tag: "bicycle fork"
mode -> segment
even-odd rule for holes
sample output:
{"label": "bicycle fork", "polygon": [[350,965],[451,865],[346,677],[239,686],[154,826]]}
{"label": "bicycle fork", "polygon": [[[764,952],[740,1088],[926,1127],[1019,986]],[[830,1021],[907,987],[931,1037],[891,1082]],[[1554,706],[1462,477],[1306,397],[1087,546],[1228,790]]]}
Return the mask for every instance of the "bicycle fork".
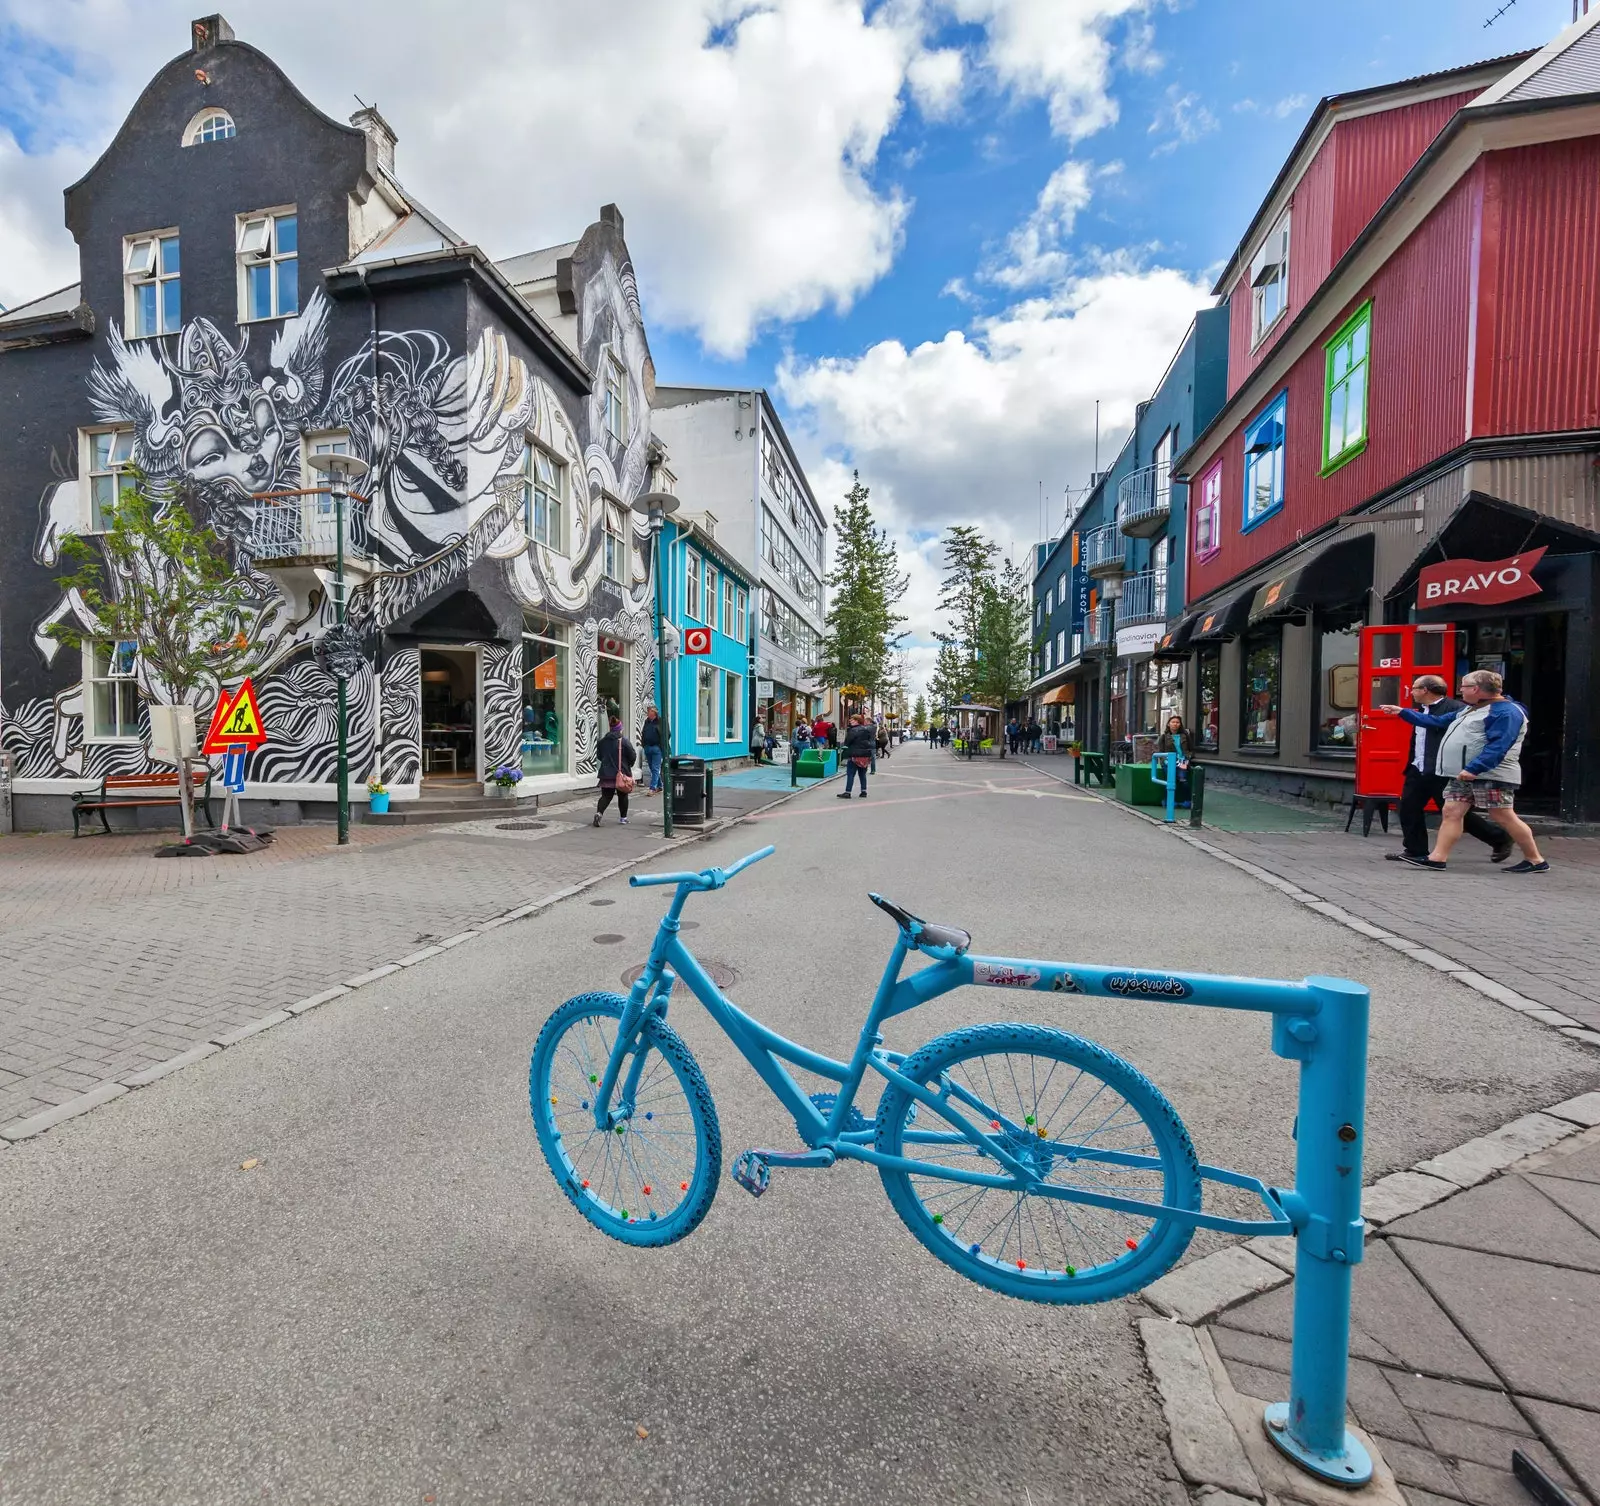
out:
{"label": "bicycle fork", "polygon": [[[596,1128],[602,1132],[616,1131],[633,1116],[646,1053],[645,1032],[651,1021],[665,1018],[670,995],[677,978],[670,969],[659,965],[652,959],[631,990],[618,1027],[617,1037],[596,1091],[594,1113]],[[631,1055],[631,1062],[623,1076],[623,1064]]]}

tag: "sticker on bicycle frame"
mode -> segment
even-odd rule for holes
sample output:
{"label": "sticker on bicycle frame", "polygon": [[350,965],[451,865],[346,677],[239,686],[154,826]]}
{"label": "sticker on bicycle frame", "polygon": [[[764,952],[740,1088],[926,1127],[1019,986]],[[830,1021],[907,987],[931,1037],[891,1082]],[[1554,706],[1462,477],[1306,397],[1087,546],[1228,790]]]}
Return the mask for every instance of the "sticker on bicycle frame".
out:
{"label": "sticker on bicycle frame", "polygon": [[1019,968],[1006,964],[974,961],[974,982],[983,985],[1018,988],[1032,988],[1040,981],[1041,973],[1038,968]]}
{"label": "sticker on bicycle frame", "polygon": [[1069,971],[1064,970],[1057,973],[1052,980],[1052,990],[1061,993],[1083,993],[1082,987]]}
{"label": "sticker on bicycle frame", "polygon": [[1190,985],[1173,976],[1132,972],[1108,973],[1104,985],[1110,992],[1125,997],[1180,999],[1190,997],[1193,991]]}

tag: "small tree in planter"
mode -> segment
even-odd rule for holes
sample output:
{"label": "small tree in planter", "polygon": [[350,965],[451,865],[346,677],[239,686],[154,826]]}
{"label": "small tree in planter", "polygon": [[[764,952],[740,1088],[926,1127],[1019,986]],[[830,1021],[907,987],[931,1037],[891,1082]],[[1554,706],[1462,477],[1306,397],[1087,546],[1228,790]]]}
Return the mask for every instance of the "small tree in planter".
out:
{"label": "small tree in planter", "polygon": [[[118,499],[101,534],[65,538],[60,555],[71,572],[57,580],[64,590],[75,591],[95,626],[68,621],[51,625],[51,634],[74,648],[91,641],[135,645],[141,691],[156,704],[192,704],[201,689],[215,689],[249,669],[259,614],[255,590],[247,574],[239,570],[223,542],[201,518],[197,495],[182,485],[160,500],[153,499],[139,470],[125,471]],[[184,832],[193,831],[192,794],[187,763],[179,763]]]}

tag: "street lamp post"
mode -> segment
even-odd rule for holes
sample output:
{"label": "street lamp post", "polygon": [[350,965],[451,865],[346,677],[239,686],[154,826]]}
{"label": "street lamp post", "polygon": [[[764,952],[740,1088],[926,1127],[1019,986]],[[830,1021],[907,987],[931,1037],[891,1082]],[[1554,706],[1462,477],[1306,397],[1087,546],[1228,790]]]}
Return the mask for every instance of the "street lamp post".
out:
{"label": "street lamp post", "polygon": [[671,738],[668,706],[665,643],[666,610],[664,596],[665,586],[662,559],[662,540],[665,518],[679,509],[679,499],[668,492],[652,491],[641,496],[631,504],[631,510],[647,517],[652,537],[652,569],[654,573],[654,602],[657,648],[656,701],[663,745],[663,759],[668,761],[669,776],[663,783],[663,835],[670,838],[673,834],[672,797],[670,778]]}
{"label": "street lamp post", "polygon": [[1107,650],[1103,707],[1103,725],[1102,748],[1105,769],[1109,775],[1111,767],[1112,738],[1111,717],[1113,681],[1117,659],[1115,631],[1116,605],[1121,593],[1121,580],[1117,576],[1102,580],[1101,595],[1104,609],[1107,614]]}
{"label": "street lamp post", "polygon": [[[344,557],[346,503],[350,495],[349,481],[366,473],[368,469],[366,462],[347,454],[313,454],[307,458],[311,468],[326,476],[335,511],[335,552],[334,597],[336,624],[342,638],[346,619]],[[347,845],[349,841],[350,811],[349,796],[348,700],[347,678],[342,674],[337,676],[337,763],[338,845]]]}

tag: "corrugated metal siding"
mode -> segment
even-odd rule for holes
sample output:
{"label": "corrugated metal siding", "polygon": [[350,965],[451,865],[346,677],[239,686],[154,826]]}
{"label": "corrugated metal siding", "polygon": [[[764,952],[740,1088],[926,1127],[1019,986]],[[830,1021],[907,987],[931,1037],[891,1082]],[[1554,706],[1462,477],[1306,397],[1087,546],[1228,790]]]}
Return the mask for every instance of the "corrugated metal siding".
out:
{"label": "corrugated metal siding", "polygon": [[1339,122],[1332,135],[1336,150],[1334,205],[1332,214],[1330,266],[1341,257],[1457,110],[1477,96],[1474,90]]}
{"label": "corrugated metal siding", "polygon": [[[1462,181],[1388,262],[1366,290],[1328,321],[1320,339],[1297,361],[1288,378],[1285,504],[1282,510],[1247,534],[1241,534],[1243,429],[1277,394],[1271,394],[1241,419],[1224,446],[1222,544],[1208,561],[1191,561],[1186,593],[1194,601],[1463,442],[1465,423],[1471,240],[1477,200],[1475,172]],[[1320,477],[1325,363],[1323,344],[1369,295],[1373,301],[1367,450],[1326,478]]]}
{"label": "corrugated metal siding", "polygon": [[1591,30],[1561,54],[1505,96],[1506,100],[1521,100],[1600,91],[1600,27]]}
{"label": "corrugated metal siding", "polygon": [[1507,458],[1472,462],[1465,489],[1481,491],[1600,535],[1600,476],[1593,453],[1583,453]]}
{"label": "corrugated metal siding", "polygon": [[1492,179],[1488,213],[1498,212],[1499,249],[1494,268],[1483,275],[1495,279],[1482,304],[1474,427],[1478,434],[1493,435],[1551,432],[1600,426],[1600,211],[1600,139],[1591,137],[1491,154],[1485,167]]}

